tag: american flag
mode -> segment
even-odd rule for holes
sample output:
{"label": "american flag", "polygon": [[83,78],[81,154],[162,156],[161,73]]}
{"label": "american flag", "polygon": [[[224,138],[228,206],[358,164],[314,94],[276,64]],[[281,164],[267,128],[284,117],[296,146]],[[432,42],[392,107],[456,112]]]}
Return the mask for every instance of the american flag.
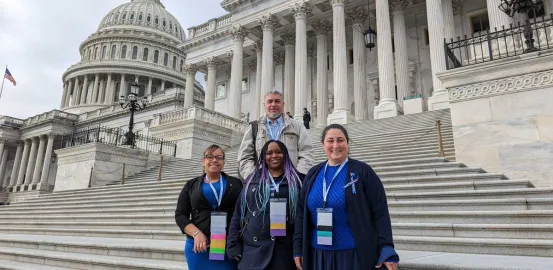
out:
{"label": "american flag", "polygon": [[16,82],[15,80],[8,69],[6,67],[5,74],[4,78],[8,79],[11,83],[12,82],[14,86],[16,86]]}

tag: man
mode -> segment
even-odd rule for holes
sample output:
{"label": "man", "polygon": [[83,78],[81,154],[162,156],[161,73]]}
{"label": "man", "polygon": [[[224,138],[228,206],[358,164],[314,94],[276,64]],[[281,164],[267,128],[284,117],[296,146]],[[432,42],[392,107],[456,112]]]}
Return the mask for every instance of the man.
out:
{"label": "man", "polygon": [[[293,163],[301,174],[305,174],[314,164],[314,156],[311,136],[306,129],[300,122],[293,119],[284,114],[284,108],[283,95],[279,91],[273,90],[266,94],[264,101],[265,115],[258,120],[251,123],[246,130],[238,153],[239,172],[242,179],[246,179],[248,175],[254,171],[261,149],[268,140],[278,140],[284,143],[288,149],[289,155]],[[254,143],[252,129],[257,130]]]}
{"label": "man", "polygon": [[310,126],[309,125],[311,121],[311,117],[310,112],[308,112],[307,108],[302,109],[304,110],[303,119],[304,125],[306,129],[310,129]]}

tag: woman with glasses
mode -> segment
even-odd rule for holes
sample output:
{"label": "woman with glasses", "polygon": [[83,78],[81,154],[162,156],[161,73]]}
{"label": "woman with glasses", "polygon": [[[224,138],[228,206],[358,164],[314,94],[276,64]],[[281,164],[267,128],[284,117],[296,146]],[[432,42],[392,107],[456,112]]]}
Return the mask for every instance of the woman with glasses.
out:
{"label": "woman with glasses", "polygon": [[259,166],[245,181],[245,187],[236,206],[229,230],[227,253],[229,257],[239,262],[238,269],[249,270],[296,270],[292,252],[292,243],[294,228],[294,219],[296,212],[299,193],[302,184],[298,173],[289,156],[286,146],[280,141],[271,140],[264,145],[259,156]]}
{"label": "woman with glasses", "polygon": [[225,155],[222,149],[217,145],[211,145],[204,152],[204,157],[202,158],[203,174],[186,182],[179,196],[175,216],[176,223],[183,234],[186,234],[186,241],[184,251],[189,270],[227,270],[236,269],[236,262],[225,256],[226,239],[228,228],[236,202],[242,189],[242,182],[237,178],[229,176],[222,171],[225,164]]}

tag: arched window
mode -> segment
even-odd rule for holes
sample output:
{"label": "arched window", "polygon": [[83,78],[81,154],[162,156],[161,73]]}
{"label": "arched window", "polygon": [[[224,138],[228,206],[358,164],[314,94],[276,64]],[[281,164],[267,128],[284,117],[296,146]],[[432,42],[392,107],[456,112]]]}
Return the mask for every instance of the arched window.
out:
{"label": "arched window", "polygon": [[96,60],[98,56],[98,47],[95,47],[94,52],[94,60]]}
{"label": "arched window", "polygon": [[173,61],[172,68],[175,69],[176,69],[177,57],[175,56],[173,57]]}
{"label": "arched window", "polygon": [[164,56],[164,66],[167,66],[168,64],[168,53],[165,53]]}
{"label": "arched window", "polygon": [[115,58],[116,52],[116,45],[112,45],[111,51],[111,55],[110,58],[113,59]]}
{"label": "arched window", "polygon": [[183,66],[184,62],[181,58],[180,65],[180,72],[183,72]]}
{"label": "arched window", "polygon": [[144,48],[143,53],[143,61],[148,61],[148,55],[149,57],[148,53],[149,55],[149,50],[148,48]]}
{"label": "arched window", "polygon": [[151,14],[148,14],[147,17],[147,22],[150,23],[151,21]]}
{"label": "arched window", "polygon": [[125,13],[127,12],[123,13],[122,18],[124,21],[126,19],[127,13]]}
{"label": "arched window", "polygon": [[91,60],[93,59],[92,48],[90,48],[88,52],[88,59]]}
{"label": "arched window", "polygon": [[141,21],[142,21],[143,17],[143,13],[141,12],[139,15],[139,16],[138,20]]}
{"label": "arched window", "polygon": [[138,49],[137,45],[136,47],[135,45],[132,50],[132,58],[133,60],[137,59]]}
{"label": "arched window", "polygon": [[134,20],[135,13],[133,11],[130,16],[130,20]]}
{"label": "arched window", "polygon": [[116,15],[115,14],[115,19],[116,21],[119,20],[119,15],[120,15],[118,11]]}
{"label": "arched window", "polygon": [[121,52],[121,59],[125,59],[126,58],[127,46],[125,45],[123,45]]}
{"label": "arched window", "polygon": [[166,27],[166,22],[164,18],[163,20],[163,24],[162,22],[163,27]]}
{"label": "arched window", "polygon": [[159,60],[159,51],[157,50],[155,50],[154,55],[154,63],[155,63],[157,64]]}
{"label": "arched window", "polygon": [[158,25],[159,23],[159,19],[157,15],[155,18],[155,24]]}
{"label": "arched window", "polygon": [[102,53],[102,59],[106,59],[107,57],[107,46],[103,46]]}
{"label": "arched window", "polygon": [[173,25],[171,21],[170,23],[170,28],[171,32],[173,28]]}

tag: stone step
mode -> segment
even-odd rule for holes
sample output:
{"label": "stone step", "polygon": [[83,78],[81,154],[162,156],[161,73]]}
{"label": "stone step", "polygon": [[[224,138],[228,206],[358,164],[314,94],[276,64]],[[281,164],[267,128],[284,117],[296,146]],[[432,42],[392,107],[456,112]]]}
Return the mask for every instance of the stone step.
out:
{"label": "stone step", "polygon": [[389,210],[393,212],[398,211],[503,211],[507,210],[511,211],[518,210],[549,210],[553,209],[553,198],[509,198],[505,199],[484,199],[462,200],[438,200],[416,201],[388,201]]}
{"label": "stone step", "polygon": [[71,270],[71,268],[60,267],[44,265],[40,265],[31,263],[27,263],[15,261],[7,260],[0,259],[0,270],[38,270],[36,269],[45,270]]}
{"label": "stone step", "polygon": [[468,224],[553,224],[553,210],[515,210],[513,211],[398,211],[390,212],[391,218],[394,223],[445,223]]}
{"label": "stone step", "polygon": [[470,254],[423,251],[397,250],[401,260],[399,269],[404,270],[485,270],[549,270],[553,269],[553,258],[530,256],[512,256],[500,255],[478,254]]}
{"label": "stone step", "polygon": [[466,224],[444,223],[392,223],[394,235],[407,236],[449,237],[462,238],[480,238],[523,239],[553,239],[553,224]]}
{"label": "stone step", "polygon": [[15,222],[9,222],[4,220],[0,221],[2,228],[13,229],[60,229],[105,230],[113,231],[120,230],[143,231],[168,231],[180,233],[180,231],[175,223],[174,218],[172,221],[152,222],[133,222],[135,221],[128,222],[120,221],[108,222],[86,221],[82,222],[68,221],[58,222],[27,220],[22,220]]}
{"label": "stone step", "polygon": [[405,201],[420,200],[424,201],[429,200],[449,200],[472,199],[497,199],[520,198],[553,198],[553,188],[528,188],[524,189],[511,189],[489,190],[450,191],[438,191],[409,193],[399,192],[387,192],[387,197],[389,201]]}
{"label": "stone step", "polygon": [[389,177],[393,177],[416,176],[430,176],[447,175],[465,173],[484,173],[485,171],[479,168],[458,167],[456,168],[446,168],[442,169],[438,168],[434,169],[424,169],[402,170],[390,171],[380,172],[376,171],[379,177],[385,179]]}
{"label": "stone step", "polygon": [[[530,256],[553,257],[553,240],[531,239],[509,239],[487,238],[466,238],[444,237],[410,236],[396,236],[394,240],[396,248],[402,250],[412,250],[446,252],[477,254],[495,254],[521,256]],[[499,269],[497,268],[484,268],[487,269]]]}
{"label": "stone step", "polygon": [[91,237],[96,238],[100,237],[107,238],[141,239],[169,240],[176,241],[180,240],[184,241],[184,237],[176,227],[175,224],[175,230],[169,231],[151,230],[139,230],[117,229],[70,229],[48,228],[41,227],[35,228],[21,228],[8,226],[2,230],[2,233],[9,234],[41,235],[52,236],[63,236],[86,237]]}
{"label": "stone step", "polygon": [[[70,221],[77,222],[83,222],[92,220],[100,222],[114,222],[118,221],[127,222],[174,222],[174,211],[171,213],[136,214],[136,212],[132,212],[131,214],[112,214],[108,212],[100,214],[77,214],[71,213],[58,215],[38,214],[32,217],[33,220],[39,222],[66,222]],[[6,222],[14,223],[24,221],[28,221],[30,217],[18,215],[8,216],[1,219]]]}
{"label": "stone step", "polygon": [[129,239],[96,237],[58,236],[46,235],[6,234],[1,233],[0,236],[0,247],[8,248],[10,247],[26,249],[45,249],[55,251],[97,255],[119,256],[121,257],[151,259],[158,259],[174,261],[184,261],[183,246],[184,248],[184,241],[178,241],[143,239]]}
{"label": "stone step", "polygon": [[486,181],[464,182],[458,182],[427,184],[418,184],[396,185],[386,185],[385,188],[386,192],[420,192],[421,190],[428,191],[452,191],[475,190],[485,190],[508,189],[515,189],[519,188],[521,189],[533,187],[533,185],[527,180],[498,180],[496,181]]}
{"label": "stone step", "polygon": [[475,173],[453,174],[449,175],[427,176],[414,176],[392,177],[381,178],[381,180],[385,186],[399,185],[410,184],[428,184],[444,182],[473,182],[477,180],[504,180],[508,179],[502,174],[498,173],[481,173]]}
{"label": "stone step", "polygon": [[83,208],[90,208],[91,204],[97,207],[110,207],[113,205],[155,205],[158,203],[172,203],[176,205],[178,194],[177,193],[170,195],[160,196],[136,197],[128,197],[124,198],[116,197],[104,199],[99,201],[94,198],[86,199],[81,199],[74,201],[68,200],[64,200],[57,202],[49,200],[43,197],[42,200],[20,202],[0,209],[2,211],[10,211],[12,210],[17,211],[20,209],[25,209],[30,207],[35,208],[41,208],[48,207],[54,209],[58,209],[62,207],[71,207],[71,206]]}
{"label": "stone step", "polygon": [[65,267],[73,269],[82,269],[86,270],[93,269],[111,270],[120,269],[147,270],[184,270],[188,269],[186,262],[182,261],[180,262],[168,260],[161,260],[123,257],[102,255],[84,254],[46,250],[28,249],[8,247],[0,247],[0,260],[8,260],[36,264],[38,269],[42,269],[42,265],[51,266],[56,266]]}
{"label": "stone step", "polygon": [[24,215],[33,216],[38,215],[43,216],[58,215],[62,215],[80,217],[90,215],[104,214],[107,215],[122,215],[135,213],[148,214],[170,214],[174,215],[176,208],[176,204],[169,207],[156,207],[152,206],[137,208],[128,208],[126,207],[122,208],[110,209],[108,212],[103,209],[91,208],[85,209],[81,209],[77,212],[70,208],[66,208],[54,210],[33,209],[29,209],[9,212],[0,212],[0,218],[7,218]]}

